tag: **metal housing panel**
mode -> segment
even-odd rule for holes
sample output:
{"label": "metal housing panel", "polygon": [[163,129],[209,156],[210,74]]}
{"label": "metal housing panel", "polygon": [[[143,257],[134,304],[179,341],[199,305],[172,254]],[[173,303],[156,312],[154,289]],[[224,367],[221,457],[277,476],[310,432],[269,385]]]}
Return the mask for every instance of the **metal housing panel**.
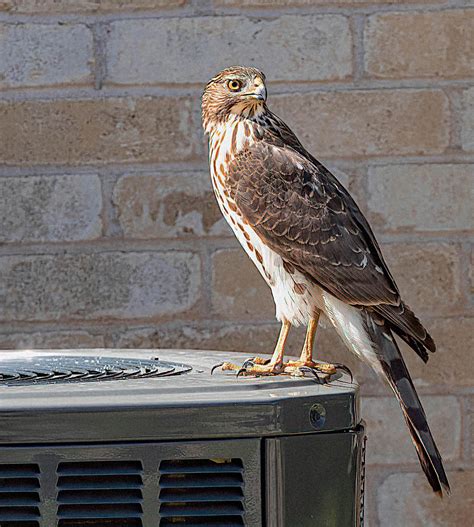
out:
{"label": "metal housing panel", "polygon": [[364,431],[361,425],[357,431],[353,431],[272,438],[265,440],[265,451],[266,525],[274,527],[359,527],[361,515],[361,461]]}
{"label": "metal housing panel", "polygon": [[[320,385],[312,378],[293,378],[289,376],[250,378],[236,377],[233,372],[210,374],[211,366],[230,357],[236,362],[243,362],[246,357],[240,354],[186,350],[80,350],[84,357],[113,357],[118,355],[145,359],[158,355],[160,359],[192,365],[192,372],[172,377],[97,382],[14,385],[0,385],[0,444],[57,442],[62,443],[73,442],[152,441],[268,436],[330,431],[355,428],[359,422],[358,386],[350,381],[347,375],[339,375],[328,385]],[[308,417],[315,402],[323,404],[327,413],[319,426],[315,427]],[[29,355],[53,353],[53,351],[0,352],[0,358],[15,355],[27,365]],[[55,355],[78,356],[78,350],[55,350]]]}

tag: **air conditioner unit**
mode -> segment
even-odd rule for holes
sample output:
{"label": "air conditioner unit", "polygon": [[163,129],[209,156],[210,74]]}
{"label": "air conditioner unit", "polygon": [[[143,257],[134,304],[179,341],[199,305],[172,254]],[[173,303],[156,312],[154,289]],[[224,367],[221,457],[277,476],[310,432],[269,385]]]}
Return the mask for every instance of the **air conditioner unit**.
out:
{"label": "air conditioner unit", "polygon": [[[0,355],[0,527],[157,527],[180,526],[233,527],[242,526],[295,527],[324,526],[345,527],[361,525],[363,472],[364,428],[360,418],[357,388],[346,375],[337,375],[329,385],[318,384],[313,377],[237,377],[231,373],[209,373],[212,366],[229,357],[229,353],[168,350],[99,350],[3,351]],[[235,362],[243,361],[246,356],[233,355]]]}

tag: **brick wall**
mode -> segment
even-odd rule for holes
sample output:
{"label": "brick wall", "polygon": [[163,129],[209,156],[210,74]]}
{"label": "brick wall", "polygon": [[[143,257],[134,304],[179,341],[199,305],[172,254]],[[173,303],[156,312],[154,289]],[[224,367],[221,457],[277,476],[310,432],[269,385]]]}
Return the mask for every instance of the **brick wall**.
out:
{"label": "brick wall", "polygon": [[[470,0],[135,0],[0,0],[0,348],[42,347],[161,346],[237,349],[252,353],[272,350],[277,331],[270,294],[226,227],[216,207],[207,176],[206,149],[200,128],[199,99],[203,83],[222,66],[237,63],[259,66],[269,76],[270,106],[289,122],[312,152],[332,167],[357,198],[372,223],[406,299],[432,331],[440,349],[426,368],[409,350],[406,355],[446,462],[454,496],[441,502],[429,493],[394,400],[368,370],[349,357],[331,330],[322,327],[318,335],[318,351],[323,358],[348,362],[363,385],[363,412],[369,424],[369,483],[366,512],[371,527],[468,525],[473,513],[474,457],[470,410],[474,407],[473,310],[470,268],[473,225],[474,123],[474,11]],[[290,347],[295,354],[302,342],[301,332],[294,332]]]}

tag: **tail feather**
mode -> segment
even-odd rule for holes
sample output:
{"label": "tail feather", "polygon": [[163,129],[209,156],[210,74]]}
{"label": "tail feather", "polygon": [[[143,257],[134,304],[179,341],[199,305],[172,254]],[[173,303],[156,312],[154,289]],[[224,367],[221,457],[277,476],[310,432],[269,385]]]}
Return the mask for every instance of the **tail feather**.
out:
{"label": "tail feather", "polygon": [[423,361],[423,362],[428,363],[429,355],[424,345],[423,345],[417,340],[416,340],[411,336],[401,330],[397,327],[393,326],[390,328],[411,347]]}
{"label": "tail feather", "polygon": [[434,492],[442,496],[443,492],[450,493],[450,488],[440,454],[430,431],[424,411],[402,356],[390,329],[384,319],[366,309],[362,309],[361,313],[365,328],[374,346],[374,350],[380,363],[381,369],[398,400],[409,429],[422,468]]}
{"label": "tail feather", "polygon": [[373,307],[373,310],[386,320],[390,325],[391,329],[397,333],[397,335],[407,342],[422,359],[426,363],[428,359],[428,351],[435,352],[436,348],[434,341],[415,314],[403,301],[399,306],[395,306],[387,304],[381,304]]}

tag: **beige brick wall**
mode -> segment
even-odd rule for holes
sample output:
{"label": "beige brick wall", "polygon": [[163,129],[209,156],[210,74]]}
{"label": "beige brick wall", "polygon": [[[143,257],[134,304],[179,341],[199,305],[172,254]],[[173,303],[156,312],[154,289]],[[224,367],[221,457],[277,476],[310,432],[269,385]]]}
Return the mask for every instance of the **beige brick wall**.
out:
{"label": "beige brick wall", "polygon": [[[347,354],[330,328],[321,327],[316,341],[321,358],[346,361],[363,385],[363,412],[369,426],[367,518],[370,527],[432,527],[469,525],[472,521],[474,476],[474,359],[474,283],[472,243],[474,228],[474,4],[467,0],[0,0],[0,347],[195,347],[245,351],[251,354],[271,351],[278,330],[270,293],[237,244],[216,208],[207,175],[206,148],[200,127],[199,98],[205,80],[223,66],[242,62],[262,68],[268,76],[271,107],[288,121],[311,151],[332,167],[357,198],[372,223],[406,299],[431,330],[440,348],[426,367],[408,349],[405,354],[445,459],[453,489],[452,499],[439,501],[429,493],[394,400],[369,370]],[[291,352],[298,353],[303,334],[295,330],[290,341]]]}

